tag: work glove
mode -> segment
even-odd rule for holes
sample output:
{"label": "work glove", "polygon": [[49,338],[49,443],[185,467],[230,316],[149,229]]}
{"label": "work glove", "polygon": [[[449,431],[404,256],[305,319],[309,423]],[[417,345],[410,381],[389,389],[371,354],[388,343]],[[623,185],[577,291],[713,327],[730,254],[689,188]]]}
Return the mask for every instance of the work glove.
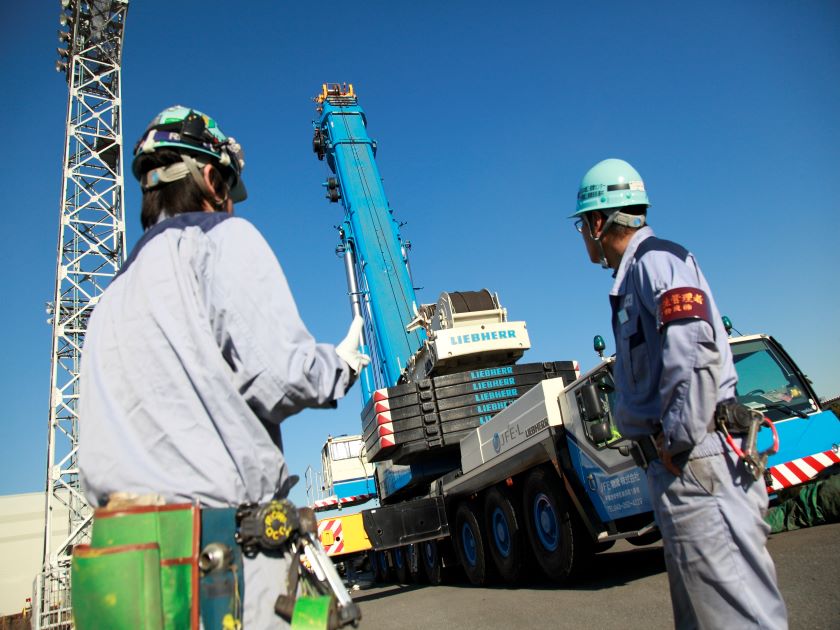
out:
{"label": "work glove", "polygon": [[359,350],[364,322],[363,318],[357,315],[351,324],[346,337],[335,347],[336,354],[349,365],[355,374],[359,374],[362,368],[370,363],[370,357]]}

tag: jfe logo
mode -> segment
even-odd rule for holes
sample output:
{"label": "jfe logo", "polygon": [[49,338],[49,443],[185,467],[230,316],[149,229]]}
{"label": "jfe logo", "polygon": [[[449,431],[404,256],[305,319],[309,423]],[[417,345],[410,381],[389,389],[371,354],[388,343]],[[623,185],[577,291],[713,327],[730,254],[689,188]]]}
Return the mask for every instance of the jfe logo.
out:
{"label": "jfe logo", "polygon": [[501,433],[494,433],[492,444],[494,449],[498,454],[501,451],[502,447],[507,445],[515,440],[522,435],[522,431],[518,425],[514,425]]}

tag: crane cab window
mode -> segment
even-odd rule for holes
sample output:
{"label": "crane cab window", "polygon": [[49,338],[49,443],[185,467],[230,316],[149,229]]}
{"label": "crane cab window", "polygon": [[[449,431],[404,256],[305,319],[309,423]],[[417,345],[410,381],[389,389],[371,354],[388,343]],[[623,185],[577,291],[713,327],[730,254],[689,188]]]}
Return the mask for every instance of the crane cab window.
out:
{"label": "crane cab window", "polygon": [[362,444],[361,440],[353,440],[355,441],[335,442],[329,443],[329,456],[332,461],[339,461],[353,458],[357,458],[361,455]]}
{"label": "crane cab window", "polygon": [[732,344],[731,348],[738,377],[736,396],[742,404],[763,412],[773,421],[788,418],[798,412],[813,412],[814,408],[808,394],[808,390],[793,365],[764,338]]}

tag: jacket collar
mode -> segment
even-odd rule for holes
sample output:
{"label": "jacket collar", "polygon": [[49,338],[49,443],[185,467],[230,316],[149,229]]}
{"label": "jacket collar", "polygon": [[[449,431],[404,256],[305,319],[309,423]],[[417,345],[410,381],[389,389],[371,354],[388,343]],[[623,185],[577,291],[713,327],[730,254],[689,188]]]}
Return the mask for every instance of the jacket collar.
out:
{"label": "jacket collar", "polygon": [[646,239],[654,236],[653,229],[647,225],[637,230],[629,242],[623,254],[618,268],[614,274],[614,283],[609,295],[618,295],[628,268],[633,260],[636,251],[640,244]]}

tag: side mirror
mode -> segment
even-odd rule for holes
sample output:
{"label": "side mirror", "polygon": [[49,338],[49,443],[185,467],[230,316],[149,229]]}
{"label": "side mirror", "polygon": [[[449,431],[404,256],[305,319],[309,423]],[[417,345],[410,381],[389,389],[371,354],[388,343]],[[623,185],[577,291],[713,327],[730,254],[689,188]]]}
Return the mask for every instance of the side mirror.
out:
{"label": "side mirror", "polygon": [[585,420],[590,422],[602,419],[606,414],[605,410],[601,401],[600,393],[595,383],[587,383],[581,390],[581,396],[584,408]]}
{"label": "side mirror", "polygon": [[596,385],[599,391],[608,394],[614,392],[615,388],[612,380],[607,373],[602,372],[596,379]]}
{"label": "side mirror", "polygon": [[602,389],[603,383],[599,381],[589,382],[579,390],[579,402],[587,435],[594,444],[598,445],[608,443],[612,438],[612,427],[606,410],[602,402]]}
{"label": "side mirror", "polygon": [[609,421],[605,419],[601,421],[592,423],[589,426],[589,432],[593,441],[597,444],[607,443],[612,437],[612,433]]}

